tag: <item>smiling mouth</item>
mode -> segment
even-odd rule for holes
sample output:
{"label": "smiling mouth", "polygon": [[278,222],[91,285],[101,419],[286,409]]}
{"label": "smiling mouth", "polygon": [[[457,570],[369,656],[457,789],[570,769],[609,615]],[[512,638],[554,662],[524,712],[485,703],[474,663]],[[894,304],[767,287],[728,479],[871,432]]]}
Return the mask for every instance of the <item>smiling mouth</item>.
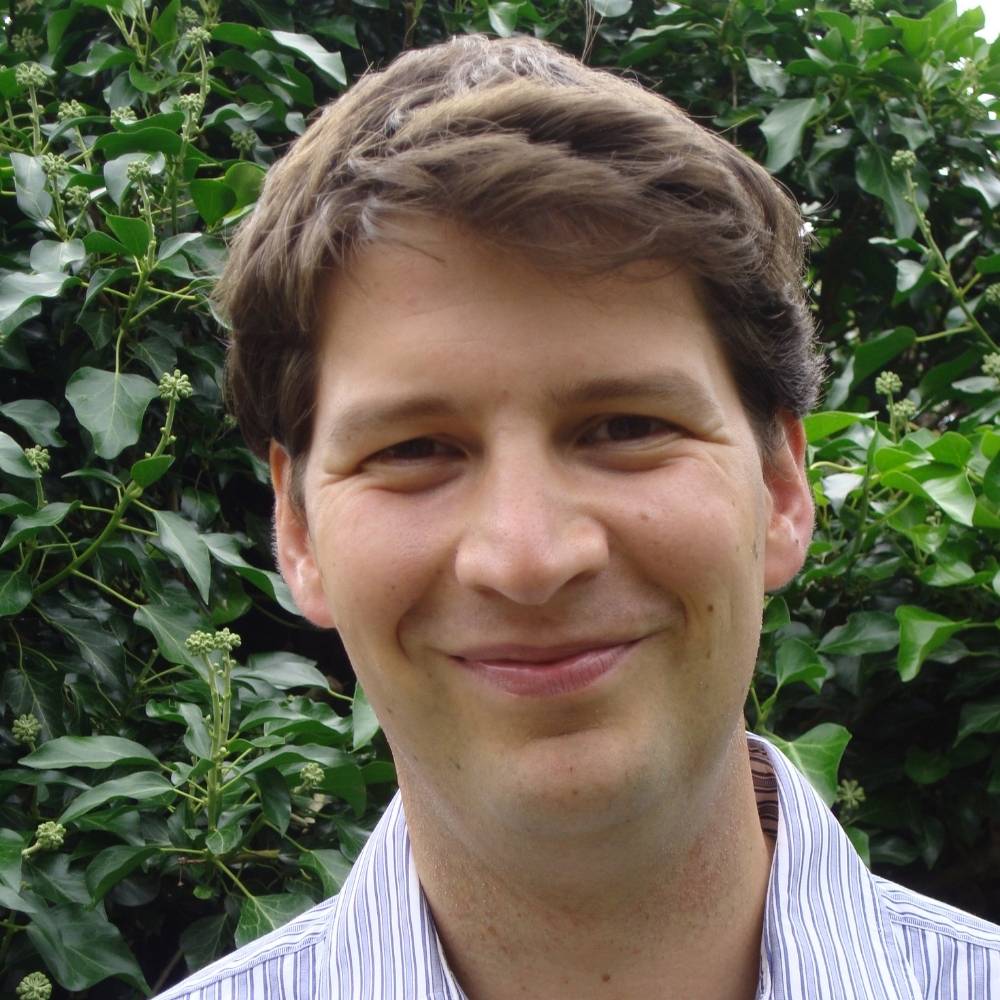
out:
{"label": "smiling mouth", "polygon": [[510,694],[523,697],[549,697],[567,694],[584,689],[612,672],[622,663],[639,640],[618,643],[581,647],[535,648],[518,646],[500,647],[473,651],[451,657],[457,664],[492,686]]}

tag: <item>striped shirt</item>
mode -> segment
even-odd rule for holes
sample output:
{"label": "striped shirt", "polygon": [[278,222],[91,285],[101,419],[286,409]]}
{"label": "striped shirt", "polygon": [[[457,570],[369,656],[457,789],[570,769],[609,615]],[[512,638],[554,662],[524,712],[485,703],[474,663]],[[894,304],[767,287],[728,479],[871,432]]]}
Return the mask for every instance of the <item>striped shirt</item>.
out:
{"label": "striped shirt", "polygon": [[[1000,995],[1000,928],[869,873],[835,818],[807,782],[777,749],[755,736],[747,736],[761,826],[775,841],[762,938],[757,1000],[983,1000]],[[199,972],[159,998],[173,1000],[467,1000],[450,969],[416,873],[398,794],[376,827],[340,893],[282,927]]]}

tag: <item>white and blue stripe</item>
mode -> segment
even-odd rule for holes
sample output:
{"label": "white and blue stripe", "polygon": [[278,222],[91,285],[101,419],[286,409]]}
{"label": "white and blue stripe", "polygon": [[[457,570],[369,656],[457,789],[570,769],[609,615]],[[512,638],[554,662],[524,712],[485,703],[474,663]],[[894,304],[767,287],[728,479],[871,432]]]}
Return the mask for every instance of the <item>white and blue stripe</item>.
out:
{"label": "white and blue stripe", "polygon": [[[766,905],[757,1000],[985,1000],[1000,995],[1000,928],[871,874],[830,812],[805,780],[778,750],[755,736],[747,736],[761,826],[776,841]],[[230,956],[197,973],[158,1000],[467,1000],[449,967],[416,874],[400,800],[397,795],[376,828],[339,895]]]}

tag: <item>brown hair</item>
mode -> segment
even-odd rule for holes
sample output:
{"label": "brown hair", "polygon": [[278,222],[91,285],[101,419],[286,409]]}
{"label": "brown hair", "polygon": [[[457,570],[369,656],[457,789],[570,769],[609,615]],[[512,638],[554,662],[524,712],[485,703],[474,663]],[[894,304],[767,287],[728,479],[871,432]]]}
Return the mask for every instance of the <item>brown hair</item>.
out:
{"label": "brown hair", "polygon": [[578,274],[603,273],[640,259],[680,262],[698,278],[749,416],[766,453],[780,408],[802,416],[815,402],[822,373],[802,285],[802,224],[797,208],[764,169],[663,98],[606,72],[590,69],[547,44],[526,37],[497,40],[468,36],[400,55],[385,71],[369,74],[325,110],[268,175],[258,206],[238,232],[216,295],[233,331],[227,373],[230,404],[252,449],[263,456],[272,437],[296,460],[308,451],[312,427],[317,322],[331,271],[348,268],[354,251],[386,236],[389,225],[408,213],[454,220],[483,238],[523,253],[542,266]]}

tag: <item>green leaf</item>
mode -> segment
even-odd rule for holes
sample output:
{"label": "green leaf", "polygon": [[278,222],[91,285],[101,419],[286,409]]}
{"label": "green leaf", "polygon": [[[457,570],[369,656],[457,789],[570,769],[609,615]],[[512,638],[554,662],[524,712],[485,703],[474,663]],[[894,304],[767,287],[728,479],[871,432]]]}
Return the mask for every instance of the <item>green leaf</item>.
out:
{"label": "green leaf", "polygon": [[78,648],[83,663],[89,668],[89,672],[111,697],[123,697],[125,693],[124,650],[118,637],[98,622],[71,617],[63,611],[51,613],[50,620],[53,625],[68,636]]}
{"label": "green leaf", "polygon": [[229,923],[227,914],[221,913],[198,919],[184,928],[178,940],[190,973],[203,967],[220,955],[230,940],[228,933]]}
{"label": "green leaf", "polygon": [[955,742],[957,744],[975,733],[991,733],[1000,732],[1000,697],[990,700],[963,705],[959,720],[958,731]]}
{"label": "green leaf", "polygon": [[85,767],[93,769],[101,769],[118,765],[158,765],[158,760],[149,750],[134,741],[114,736],[62,736],[49,741],[19,760],[22,766],[40,769],[44,768],[59,769],[71,767]]}
{"label": "green leaf", "polygon": [[158,481],[169,471],[174,462],[174,457],[170,455],[160,455],[139,460],[132,465],[129,474],[131,479],[144,489]]}
{"label": "green leaf", "polygon": [[235,206],[237,197],[233,190],[222,180],[206,179],[196,179],[191,182],[190,191],[196,208],[204,221],[209,225],[213,225],[225,216]]}
{"label": "green leaf", "polygon": [[243,829],[238,823],[231,823],[219,829],[209,832],[205,839],[205,846],[213,854],[217,856],[225,856],[239,847],[243,838]]}
{"label": "green leaf", "polygon": [[314,905],[313,900],[302,892],[258,896],[244,899],[241,908],[239,921],[235,935],[235,946],[240,948],[265,934],[282,926]]}
{"label": "green leaf", "polygon": [[137,610],[133,617],[134,622],[152,633],[162,656],[172,663],[193,665],[194,662],[183,644],[188,635],[204,627],[205,623],[194,608],[180,607],[173,603],[152,601]]}
{"label": "green leaf", "polygon": [[66,397],[80,422],[92,436],[95,450],[100,457],[108,459],[116,458],[123,449],[137,443],[141,431],[142,419],[150,402],[157,394],[157,385],[142,376],[103,371],[85,366],[74,373],[66,385]]}
{"label": "green leaf", "polygon": [[784,95],[788,85],[788,75],[781,65],[770,60],[748,57],[746,61],[748,71],[751,78],[757,86],[780,97]]}
{"label": "green leaf", "polygon": [[154,516],[158,536],[156,544],[165,551],[174,556],[187,573],[197,588],[203,601],[208,602],[211,583],[211,563],[208,549],[194,527],[181,515],[167,511],[155,511]]}
{"label": "green leaf", "polygon": [[143,771],[102,783],[76,797],[63,812],[59,819],[60,823],[67,825],[96,808],[115,798],[125,798],[136,801],[162,797],[165,802],[176,795],[176,791],[170,783],[157,772]]}
{"label": "green leaf", "polygon": [[939,753],[926,751],[916,746],[908,748],[904,765],[904,773],[914,782],[921,785],[927,785],[936,783],[948,775],[951,770],[951,761],[947,755]]}
{"label": "green leaf", "polygon": [[912,207],[907,200],[907,188],[904,174],[893,169],[884,150],[871,144],[865,144],[856,152],[855,169],[855,180],[862,190],[880,199],[888,211],[896,237],[908,237],[916,230],[917,220]]}
{"label": "green leaf", "polygon": [[26,430],[37,444],[54,447],[64,446],[65,442],[59,435],[57,431],[60,419],[58,411],[49,403],[40,399],[31,399],[23,398],[0,406],[0,413]]}
{"label": "green leaf", "polygon": [[86,884],[94,903],[99,902],[111,888],[151,857],[158,853],[156,847],[115,845],[102,850],[88,866],[85,875]]}
{"label": "green leaf", "polygon": [[121,206],[127,189],[130,183],[128,176],[128,166],[132,163],[141,161],[147,163],[153,176],[162,173],[165,167],[166,161],[162,153],[149,154],[140,152],[134,152],[121,155],[107,161],[103,168],[103,174],[108,193],[115,205]]}
{"label": "green leaf", "polygon": [[0,279],[0,334],[5,335],[12,330],[19,312],[26,306],[41,298],[52,298],[60,295],[67,283],[71,280],[69,276],[61,272],[33,274],[10,272]]}
{"label": "green leaf", "polygon": [[67,991],[82,991],[108,978],[118,977],[148,995],[151,991],[139,966],[117,928],[112,925],[100,910],[74,904],[65,904],[32,914],[27,929],[28,938],[44,961],[53,978]]}
{"label": "green leaf", "polygon": [[847,826],[843,828],[845,833],[865,865],[870,867],[871,863],[870,853],[869,834],[857,827],[853,826]]}
{"label": "green leaf", "polygon": [[47,528],[57,525],[62,522],[69,513],[79,505],[78,500],[71,503],[60,502],[49,504],[35,512],[17,517],[12,523],[2,545],[0,545],[0,553],[5,552],[27,540],[33,538],[40,532]]}
{"label": "green leaf", "polygon": [[22,852],[28,845],[27,838],[21,834],[9,829],[0,829],[0,882],[18,893],[21,888]]}
{"label": "green leaf", "polygon": [[182,140],[178,132],[156,127],[139,127],[139,128],[106,133],[97,140],[95,147],[105,153],[109,159],[116,158],[128,153],[160,153],[175,155],[181,152]]}
{"label": "green leaf", "polygon": [[264,169],[257,164],[244,161],[239,161],[228,168],[224,176],[224,183],[233,193],[235,197],[233,208],[239,209],[256,202],[260,192],[265,174]]}
{"label": "green leaf", "polygon": [[234,681],[247,680],[261,680],[280,690],[288,690],[298,687],[317,688],[322,691],[329,691],[329,682],[326,676],[317,669],[314,661],[293,653],[273,652],[252,654],[247,660],[245,666],[234,668],[232,675]]}
{"label": "green leaf", "polygon": [[915,19],[891,11],[888,16],[890,21],[900,32],[902,46],[907,53],[915,57],[921,57],[931,37],[931,24],[927,18]]}
{"label": "green leaf", "polygon": [[357,683],[352,708],[352,747],[355,751],[369,744],[379,729],[379,724],[374,712],[360,683]]}
{"label": "green leaf", "polygon": [[900,604],[894,612],[900,626],[900,637],[897,658],[897,667],[901,678],[905,683],[916,677],[925,659],[955,633],[966,627],[968,621],[955,621],[917,606]]}
{"label": "green leaf", "polygon": [[833,805],[837,791],[839,765],[845,749],[851,738],[851,733],[842,726],[830,723],[822,723],[791,742],[771,734],[767,734],[767,739],[786,755],[807,778],[828,807]]}
{"label": "green leaf", "polygon": [[105,219],[109,227],[120,242],[133,257],[144,258],[152,237],[151,229],[145,220],[137,218],[107,215]]}
{"label": "green leaf", "polygon": [[0,432],[0,470],[14,477],[29,479],[37,479],[38,475],[28,462],[21,447],[14,439],[4,432]]}
{"label": "green leaf", "polygon": [[277,573],[252,566],[244,560],[240,552],[239,542],[232,535],[223,533],[204,533],[202,538],[213,558],[230,568],[238,575],[249,582],[275,600],[287,611],[296,615],[300,614],[285,583]]}
{"label": "green leaf", "polygon": [[17,204],[23,214],[33,220],[41,222],[47,220],[53,209],[53,199],[46,189],[46,178],[39,158],[13,151],[9,155],[14,171],[14,183]]}
{"label": "green leaf", "polygon": [[340,891],[350,873],[352,867],[351,862],[337,849],[315,849],[301,853],[298,862],[304,867],[314,872],[319,876],[325,896],[331,896]]}
{"label": "green leaf", "polygon": [[892,615],[882,612],[857,612],[849,616],[846,623],[827,632],[818,646],[820,652],[832,655],[859,655],[887,651],[896,647],[899,641],[899,627]]}
{"label": "green leaf", "polygon": [[629,13],[632,8],[632,0],[591,0],[593,8],[601,17],[612,18],[623,16]]}
{"label": "green leaf", "polygon": [[267,820],[280,834],[284,835],[288,827],[291,815],[291,797],[287,782],[282,774],[274,769],[268,769],[256,774],[255,779],[259,794],[263,813]]}
{"label": "green leaf", "polygon": [[270,35],[279,45],[304,57],[310,62],[325,76],[342,86],[347,85],[347,76],[342,57],[339,52],[334,53],[328,52],[312,35],[283,31],[271,30]]}
{"label": "green leaf", "polygon": [[927,448],[928,452],[937,460],[964,470],[972,451],[972,445],[967,437],[952,431],[948,431]]}
{"label": "green leaf", "polygon": [[868,422],[877,415],[875,411],[870,411],[862,413],[835,411],[820,411],[807,415],[803,420],[808,443],[812,444],[831,436],[859,422]]}
{"label": "green leaf", "polygon": [[17,614],[29,605],[32,598],[32,587],[30,578],[26,572],[22,570],[0,572],[0,617],[5,617]]}
{"label": "green leaf", "polygon": [[72,239],[65,242],[58,242],[50,240],[40,240],[32,246],[29,259],[30,265],[33,271],[51,273],[63,271],[71,264],[81,262],[85,259],[86,254],[84,245],[80,239]]}
{"label": "green leaf", "polygon": [[[931,466],[905,471],[893,469],[883,474],[882,483],[887,487],[930,499],[947,515],[961,524],[972,527],[976,504],[976,498],[965,472],[956,472],[949,467]],[[948,470],[942,475],[939,471],[942,467]]]}
{"label": "green leaf", "polygon": [[827,667],[814,649],[804,641],[796,638],[788,638],[779,643],[775,660],[775,673],[778,690],[789,684],[800,681],[808,685],[817,694],[828,675]]}
{"label": "green leaf", "polygon": [[770,172],[777,173],[798,156],[801,148],[804,129],[808,122],[825,109],[826,102],[818,98],[799,98],[779,101],[759,125],[767,140],[768,152],[765,165]]}
{"label": "green leaf", "polygon": [[982,198],[990,210],[995,210],[1000,203],[1000,177],[994,172],[990,170],[966,171],[959,174],[959,183],[964,187],[976,191]]}

